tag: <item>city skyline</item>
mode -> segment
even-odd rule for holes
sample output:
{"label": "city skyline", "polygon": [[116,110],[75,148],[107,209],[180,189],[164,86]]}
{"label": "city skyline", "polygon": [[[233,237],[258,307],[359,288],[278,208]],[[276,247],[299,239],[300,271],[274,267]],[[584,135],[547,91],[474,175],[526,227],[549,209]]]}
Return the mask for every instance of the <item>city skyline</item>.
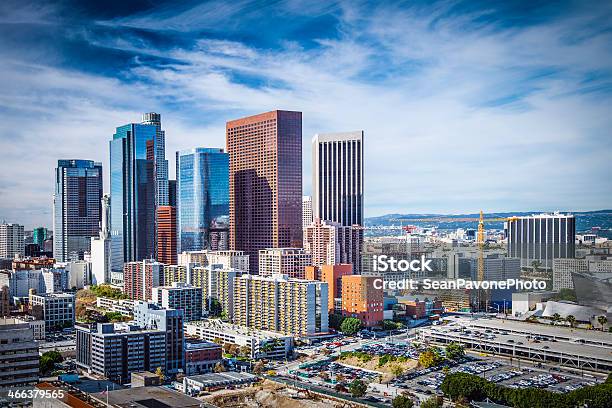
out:
{"label": "city skyline", "polygon": [[[311,195],[310,141],[315,134],[363,129],[369,139],[364,152],[365,217],[394,213],[448,213],[547,210],[581,211],[607,208],[612,191],[609,156],[611,139],[606,136],[612,122],[607,112],[610,99],[610,4],[545,4],[479,5],[457,2],[415,3],[411,5],[314,3],[306,11],[289,2],[270,7],[247,2],[223,6],[205,3],[171,6],[113,5],[103,10],[91,5],[7,2],[0,6],[0,54],[7,63],[1,70],[5,92],[0,101],[0,140],[6,159],[0,163],[0,219],[32,227],[52,225],[53,170],[58,159],[80,159],[109,163],[107,143],[117,125],[138,121],[143,111],[163,114],[170,179],[174,177],[174,152],[190,148],[223,146],[225,121],[275,109],[303,111],[303,194]],[[256,21],[263,12],[276,34]],[[104,166],[105,192],[109,192],[109,166]]]}

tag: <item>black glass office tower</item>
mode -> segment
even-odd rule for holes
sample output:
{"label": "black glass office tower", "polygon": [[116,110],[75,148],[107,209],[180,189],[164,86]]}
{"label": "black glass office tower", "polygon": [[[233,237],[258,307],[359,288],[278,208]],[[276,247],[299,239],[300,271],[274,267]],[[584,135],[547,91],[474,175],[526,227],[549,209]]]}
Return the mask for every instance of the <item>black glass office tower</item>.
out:
{"label": "black glass office tower", "polygon": [[53,226],[54,234],[54,258],[59,262],[67,262],[73,260],[83,259],[85,252],[89,252],[91,247],[91,238],[98,236],[101,218],[101,201],[103,189],[103,183],[102,164],[89,160],[59,160],[55,173],[54,216]]}

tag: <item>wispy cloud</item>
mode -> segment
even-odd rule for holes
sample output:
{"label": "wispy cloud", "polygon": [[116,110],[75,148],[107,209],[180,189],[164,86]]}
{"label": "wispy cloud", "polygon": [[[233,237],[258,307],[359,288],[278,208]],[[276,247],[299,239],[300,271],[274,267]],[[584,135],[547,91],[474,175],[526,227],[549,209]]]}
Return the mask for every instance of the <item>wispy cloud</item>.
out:
{"label": "wispy cloud", "polygon": [[[41,9],[32,5],[16,10],[16,24],[29,33],[0,45],[0,53],[11,57],[0,69],[3,92],[0,96],[0,143],[7,159],[0,162],[1,179],[11,180],[0,184],[0,217],[31,224],[49,224],[53,166],[58,157],[92,158],[107,163],[107,144],[115,126],[137,120],[141,111],[160,110],[167,133],[167,155],[172,162],[174,151],[195,146],[224,146],[224,121],[243,115],[279,108],[304,111],[304,191],[310,191],[310,137],[317,132],[364,129],[366,133],[366,216],[390,212],[471,212],[475,210],[588,209],[608,207],[612,191],[610,155],[612,146],[610,108],[612,94],[612,7],[605,4],[585,6],[568,5],[552,12],[546,9],[532,15],[516,10],[472,6],[472,2],[443,2],[402,5],[322,2],[308,9],[291,2],[263,5],[257,2],[203,2],[177,10],[163,5],[123,15],[114,9],[114,17],[76,22],[59,10]],[[20,40],[26,47],[40,30],[42,16],[60,32],[64,42],[41,42],[34,53],[14,49]],[[8,30],[12,14],[1,16],[0,31]],[[90,61],[79,59],[79,50],[91,56]],[[26,209],[32,219],[22,219]]]}

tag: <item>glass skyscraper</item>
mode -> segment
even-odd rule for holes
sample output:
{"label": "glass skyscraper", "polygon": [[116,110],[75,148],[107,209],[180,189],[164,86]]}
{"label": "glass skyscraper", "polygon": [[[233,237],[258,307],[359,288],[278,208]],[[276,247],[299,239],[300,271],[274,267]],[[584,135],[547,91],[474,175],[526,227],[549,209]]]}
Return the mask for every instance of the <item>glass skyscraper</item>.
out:
{"label": "glass skyscraper", "polygon": [[229,155],[219,148],[195,148],[178,152],[176,160],[178,220],[178,242],[179,252],[209,249],[218,250],[227,248],[229,229]]}
{"label": "glass skyscraper", "polygon": [[101,217],[101,202],[103,187],[102,164],[87,160],[59,160],[55,176],[54,213],[53,229],[54,233],[54,257],[57,261],[62,262],[79,259],[83,259],[84,252],[89,252],[91,238],[98,235]]}
{"label": "glass skyscraper", "polygon": [[[143,123],[139,124],[132,123],[117,128],[110,143],[111,233],[111,271],[122,271],[124,262],[138,261],[155,257],[155,224],[156,204],[167,200],[167,162],[164,169],[165,157],[160,157],[165,147],[159,145],[164,143],[159,114],[148,113],[143,116]],[[165,187],[165,191],[159,191]]]}

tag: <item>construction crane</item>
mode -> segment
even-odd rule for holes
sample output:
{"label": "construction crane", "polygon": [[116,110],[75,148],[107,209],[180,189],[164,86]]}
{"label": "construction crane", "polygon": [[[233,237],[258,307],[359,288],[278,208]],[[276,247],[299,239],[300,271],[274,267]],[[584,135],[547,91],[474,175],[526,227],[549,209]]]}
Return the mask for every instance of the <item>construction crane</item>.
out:
{"label": "construction crane", "polygon": [[[477,271],[478,275],[478,279],[480,282],[484,281],[484,252],[485,236],[484,215],[481,209],[479,220],[477,234],[477,242],[479,254],[478,255],[478,269]],[[488,300],[488,291],[479,288],[478,298],[480,307],[484,300],[485,310],[487,312]]]}

